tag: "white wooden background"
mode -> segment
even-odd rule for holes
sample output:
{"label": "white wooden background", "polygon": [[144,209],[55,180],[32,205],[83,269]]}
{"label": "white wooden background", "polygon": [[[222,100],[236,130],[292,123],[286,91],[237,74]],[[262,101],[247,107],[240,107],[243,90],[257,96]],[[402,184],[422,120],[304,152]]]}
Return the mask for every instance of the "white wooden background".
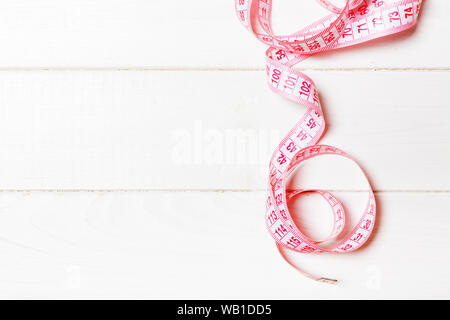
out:
{"label": "white wooden background", "polygon": [[[280,138],[304,112],[304,108],[270,93],[265,83],[263,46],[241,28],[234,14],[232,0],[165,1],[161,0],[3,0],[0,4],[0,226],[0,298],[434,298],[450,298],[449,254],[450,246],[450,149],[449,60],[450,0],[426,0],[417,29],[352,48],[316,56],[300,65],[319,87],[329,126],[322,143],[332,144],[354,155],[369,174],[376,192],[379,215],[376,231],[368,247],[347,255],[293,255],[293,259],[305,269],[342,280],[335,286],[314,282],[299,275],[280,258],[263,222],[268,157]],[[354,222],[365,200],[364,181],[353,164],[326,156],[303,167],[292,184],[328,188],[343,200]],[[274,20],[276,31],[293,31],[324,12],[312,1],[275,1]],[[308,235],[323,236],[330,224],[327,207],[313,195],[295,202]]]}

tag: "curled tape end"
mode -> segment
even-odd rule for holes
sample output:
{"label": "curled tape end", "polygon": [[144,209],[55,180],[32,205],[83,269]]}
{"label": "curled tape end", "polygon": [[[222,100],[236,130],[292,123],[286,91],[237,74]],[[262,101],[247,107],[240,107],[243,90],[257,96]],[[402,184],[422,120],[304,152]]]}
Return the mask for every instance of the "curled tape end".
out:
{"label": "curled tape end", "polygon": [[327,283],[330,284],[337,284],[338,280],[326,278],[321,278],[316,281]]}

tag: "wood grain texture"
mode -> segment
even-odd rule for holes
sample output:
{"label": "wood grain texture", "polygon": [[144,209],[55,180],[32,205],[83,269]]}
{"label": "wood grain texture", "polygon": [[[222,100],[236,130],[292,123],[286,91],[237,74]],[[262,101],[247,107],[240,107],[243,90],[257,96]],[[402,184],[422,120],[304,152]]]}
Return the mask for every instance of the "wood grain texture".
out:
{"label": "wood grain texture", "polygon": [[[263,218],[265,192],[227,192],[223,193],[197,192],[161,192],[153,193],[0,193],[0,297],[51,298],[231,298],[297,298],[450,298],[448,273],[450,236],[447,227],[450,222],[446,210],[450,204],[449,194],[383,193],[377,195],[380,217],[371,244],[354,253],[339,255],[293,255],[294,261],[307,269],[342,281],[336,286],[317,283],[301,276],[282,260],[265,228]],[[335,193],[350,208],[364,196],[360,193]],[[318,207],[306,197],[303,219],[317,213]],[[323,213],[328,214],[328,207]]]}
{"label": "wood grain texture", "polygon": [[[3,0],[0,5],[0,38],[2,45],[0,56],[0,68],[143,68],[147,67],[192,68],[262,68],[264,59],[264,46],[255,39],[240,26],[234,12],[233,1],[226,0],[216,1],[201,0],[168,2],[161,0],[135,0],[131,1],[113,0],[82,1],[76,0]],[[446,0],[425,0],[419,27],[415,30],[334,53],[319,55],[302,63],[300,67],[311,68],[449,68],[448,47],[445,35],[450,32],[450,26],[446,14],[450,9],[450,3]],[[311,13],[315,18],[320,6],[313,1],[274,1],[274,27],[277,32],[292,32],[312,22]]]}
{"label": "wood grain texture", "polygon": [[[0,148],[4,151],[0,159],[0,189],[228,189],[264,189],[266,185],[267,165],[270,155],[280,139],[302,115],[305,109],[274,94],[266,88],[263,72],[185,71],[159,71],[75,72],[13,71],[0,73]],[[450,113],[447,97],[448,72],[357,72],[315,71],[309,73],[319,86],[329,128],[321,143],[337,146],[356,157],[367,170],[377,190],[450,190],[449,171],[443,171],[450,161],[449,119]],[[337,160],[331,163],[319,158],[304,170],[299,183],[311,184],[316,187],[344,190],[359,190],[363,187],[358,181],[358,172],[345,164]]]}
{"label": "wood grain texture", "polygon": [[[306,270],[342,280],[338,286],[323,285],[302,277],[281,259],[263,224],[268,159],[277,142],[304,113],[304,108],[269,92],[264,81],[264,46],[240,27],[234,13],[233,1],[91,0],[2,0],[0,6],[0,190],[34,190],[30,192],[0,192],[0,298],[100,298],[209,299],[398,298],[450,298],[449,255],[450,155],[448,84],[450,80],[449,45],[445,37],[450,31],[449,0],[425,0],[418,27],[413,30],[358,46],[315,56],[299,65],[317,83],[329,127],[321,143],[334,145],[352,154],[367,171],[376,190],[379,219],[369,245],[348,255],[292,255],[292,259]],[[356,221],[365,200],[366,183],[353,163],[337,158],[325,157],[302,164],[289,186],[331,189],[343,202],[352,222]],[[323,13],[314,1],[274,1],[274,27],[280,33],[296,30]],[[323,237],[330,228],[329,208],[312,194],[293,203],[305,233],[315,238]],[[97,192],[105,189],[123,192]],[[61,189],[79,192],[54,192]]]}

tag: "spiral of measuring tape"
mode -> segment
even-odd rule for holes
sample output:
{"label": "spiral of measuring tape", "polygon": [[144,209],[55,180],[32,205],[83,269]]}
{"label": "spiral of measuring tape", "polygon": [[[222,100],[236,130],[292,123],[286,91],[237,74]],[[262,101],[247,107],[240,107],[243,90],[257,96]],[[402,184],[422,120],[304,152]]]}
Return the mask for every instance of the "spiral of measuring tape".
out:
{"label": "spiral of measuring tape", "polygon": [[[376,212],[375,198],[369,183],[369,192],[367,204],[358,223],[348,234],[342,236],[345,224],[345,212],[342,203],[329,192],[321,190],[301,190],[287,191],[286,184],[291,174],[305,160],[322,155],[331,154],[345,157],[353,161],[351,157],[344,152],[334,147],[316,144],[324,132],[325,122],[317,89],[313,81],[303,73],[293,69],[294,65],[316,53],[349,46],[405,30],[415,25],[420,11],[422,0],[405,0],[393,2],[392,0],[347,0],[343,8],[338,7],[326,0],[316,1],[332,13],[291,35],[281,36],[273,34],[271,23],[272,0],[235,0],[235,9],[240,22],[261,41],[269,46],[266,52],[266,70],[269,87],[275,92],[284,97],[307,107],[307,111],[281,142],[272,155],[269,166],[269,176],[268,195],[265,216],[267,227],[285,260],[307,277],[324,282],[333,283],[337,280],[315,276],[303,270],[289,261],[283,249],[288,249],[303,253],[314,253],[325,252],[344,253],[356,250],[366,242],[374,227]],[[314,241],[303,234],[295,223],[287,206],[289,199],[306,192],[315,192],[322,196],[331,207],[334,217],[334,225],[329,237],[321,241]],[[320,245],[335,239],[335,245],[324,247]]]}

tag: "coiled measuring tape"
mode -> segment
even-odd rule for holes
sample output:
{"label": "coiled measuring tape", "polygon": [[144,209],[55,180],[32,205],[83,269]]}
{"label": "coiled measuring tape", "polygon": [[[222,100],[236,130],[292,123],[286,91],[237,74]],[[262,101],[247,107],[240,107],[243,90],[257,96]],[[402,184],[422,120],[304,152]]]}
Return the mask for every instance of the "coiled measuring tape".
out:
{"label": "coiled measuring tape", "polygon": [[[376,206],[374,195],[369,183],[369,193],[366,207],[358,223],[348,234],[342,237],[345,223],[345,212],[342,203],[331,193],[321,190],[301,190],[287,191],[286,184],[293,171],[305,160],[325,154],[339,155],[354,161],[348,154],[334,147],[316,144],[324,132],[325,122],[316,86],[309,77],[293,68],[294,65],[316,53],[332,49],[342,48],[405,30],[415,25],[420,11],[422,0],[406,0],[393,2],[392,0],[347,0],[343,8],[338,8],[328,0],[316,0],[332,13],[295,33],[284,36],[278,36],[273,33],[270,20],[272,0],[235,0],[235,7],[240,22],[260,40],[269,46],[266,52],[266,70],[269,87],[275,92],[286,98],[308,107],[307,111],[300,120],[288,133],[273,153],[269,166],[269,179],[266,218],[267,228],[274,239],[283,258],[301,273],[312,279],[335,284],[337,280],[315,276],[303,270],[289,261],[283,250],[285,248],[303,253],[312,253],[327,252],[344,253],[356,250],[366,242],[375,226]],[[314,241],[303,234],[294,222],[287,205],[289,199],[306,192],[315,192],[322,196],[331,207],[334,217],[334,225],[329,237],[321,241]],[[332,240],[336,241],[334,245],[326,248],[319,245]]]}

